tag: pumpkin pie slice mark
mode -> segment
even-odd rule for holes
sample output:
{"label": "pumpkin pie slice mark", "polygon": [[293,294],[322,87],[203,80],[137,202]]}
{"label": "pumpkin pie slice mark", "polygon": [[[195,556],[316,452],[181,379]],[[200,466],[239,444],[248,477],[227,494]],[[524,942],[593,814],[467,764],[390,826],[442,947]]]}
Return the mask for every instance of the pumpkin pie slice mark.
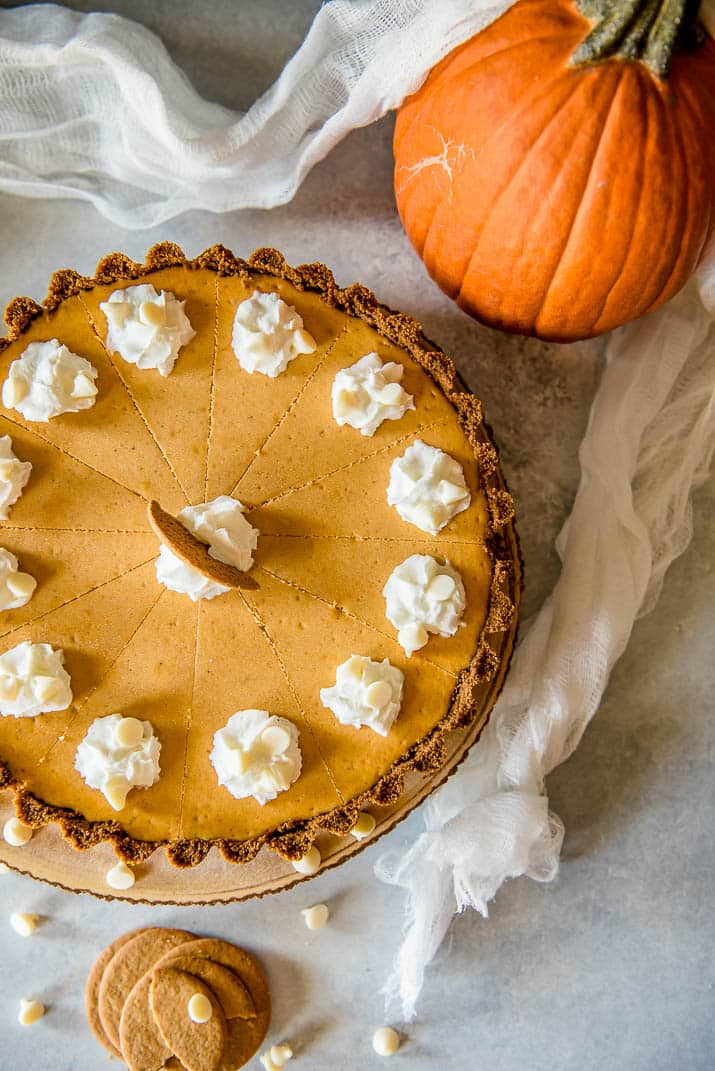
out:
{"label": "pumpkin pie slice mark", "polygon": [[453,539],[445,538],[440,534],[437,538],[426,535],[421,539],[417,534],[413,537],[394,537],[356,534],[339,534],[321,533],[317,534],[289,532],[276,532],[262,531],[260,535],[276,539],[290,539],[330,541],[365,542],[418,544],[422,543],[434,547],[438,538],[440,546],[449,545],[483,547],[487,546],[486,540],[477,536],[473,539]]}
{"label": "pumpkin pie slice mark", "polygon": [[146,496],[137,491],[121,481],[93,466],[84,460],[40,433],[36,428],[24,424],[4,412],[0,415],[7,422],[42,441],[62,455],[83,466],[94,474],[107,480],[133,495],[146,501]]}
{"label": "pumpkin pie slice mark", "polygon": [[56,746],[62,741],[95,693],[104,682],[125,651],[129,648],[137,634],[160,600],[165,595],[166,589],[162,589],[156,596],[149,606],[142,614],[138,622],[124,641],[114,657],[109,662],[99,681],[94,686],[90,688],[66,723],[62,731],[37,761],[39,765],[45,763]]}
{"label": "pumpkin pie slice mark", "polygon": [[180,788],[178,818],[178,833],[179,839],[183,837],[184,808],[188,770],[189,744],[192,727],[199,659],[200,627],[200,620],[203,601],[199,600],[196,605],[195,612],[195,636],[190,701],[184,722],[184,741],[182,774]]}
{"label": "pumpkin pie slice mark", "polygon": [[[208,448],[208,477],[204,496],[210,500],[235,485],[237,476],[252,458],[283,417],[287,408],[304,385],[307,377],[345,328],[345,316],[325,303],[320,296],[308,290],[299,290],[283,279],[258,274],[250,276],[220,276],[214,375],[214,406],[212,432]],[[308,331],[317,342],[317,349],[309,354],[303,354],[291,361],[284,372],[272,379],[260,373],[249,373],[241,367],[233,349],[232,336],[236,308],[257,290],[275,293],[299,312]]]}
{"label": "pumpkin pie slice mark", "polygon": [[12,531],[23,532],[61,533],[72,534],[92,534],[135,535],[146,537],[148,533],[148,529],[106,528],[68,527],[60,527],[29,525],[25,526],[17,525],[12,525],[2,522],[1,529],[4,532]]}
{"label": "pumpkin pie slice mark", "polygon": [[298,695],[297,691],[276,643],[260,613],[255,605],[243,592],[238,592],[243,600],[270,648],[279,666],[293,700],[312,738],[323,765],[338,798],[343,805],[346,801],[338,786],[330,766],[326,760],[318,736],[315,732],[307,713]]}
{"label": "pumpkin pie slice mark", "polygon": [[[305,384],[299,407],[286,412],[274,430],[269,444],[254,461],[250,473],[241,481],[242,495],[248,502],[264,502],[281,493],[285,489],[286,470],[285,459],[290,458],[290,478],[293,486],[303,486],[322,471],[333,471],[438,420],[454,422],[455,410],[436,384],[408,353],[385,338],[363,321],[353,318],[336,339],[323,359]],[[414,408],[407,410],[399,420],[385,420],[368,439],[351,426],[338,427],[333,414],[332,391],[336,375],[370,353],[374,353],[385,363],[395,363],[403,370],[401,385],[413,399]],[[306,428],[313,433],[306,436]]]}
{"label": "pumpkin pie slice mark", "polygon": [[214,425],[215,399],[215,381],[219,334],[218,330],[219,318],[219,281],[220,277],[217,273],[214,282],[214,296],[215,300],[212,359],[210,375],[209,396],[209,413],[208,418],[207,441],[204,464],[204,501],[209,501],[208,493],[209,481],[209,459],[211,448]]}
{"label": "pumpkin pie slice mark", "polygon": [[[423,660],[419,661],[419,672],[415,672],[415,659],[408,660],[396,639],[370,631],[347,615],[340,615],[330,605],[292,588],[291,617],[301,625],[280,636],[281,659],[297,699],[319,741],[322,756],[331,772],[331,780],[344,800],[351,801],[373,788],[380,778],[436,728],[452,704],[456,681],[453,676]],[[405,675],[401,711],[385,738],[367,727],[357,728],[342,724],[320,701],[320,689],[335,684],[336,667],[353,654],[365,655],[378,662],[386,658]],[[263,573],[259,590],[253,595],[265,627],[274,634],[285,617],[286,585]],[[307,655],[306,635],[331,637],[323,645],[314,646]]]}
{"label": "pumpkin pie slice mark", "polygon": [[432,429],[445,423],[445,418],[419,426],[410,432],[399,436],[373,451],[362,455],[345,464],[324,472],[302,483],[288,487],[257,505],[256,509],[270,506],[289,495],[305,490],[339,473],[347,471],[387,452],[397,446],[428,432]]}
{"label": "pumpkin pie slice mark", "polygon": [[[264,836],[287,822],[304,821],[340,804],[310,728],[297,705],[264,634],[239,594],[233,593],[201,603],[200,639],[191,731],[188,744],[188,774],[184,795],[182,835],[185,839],[227,837],[237,842]],[[303,770],[296,782],[263,807],[251,797],[235,799],[226,787],[218,785],[216,772],[210,760],[215,731],[223,728],[233,712],[250,708],[266,710],[292,722],[299,731]],[[176,785],[182,769],[177,765]]]}
{"label": "pumpkin pie slice mark", "polygon": [[[284,584],[305,595],[320,602],[340,614],[346,616],[361,626],[374,632],[397,647],[396,635],[381,629],[338,603],[304,587],[297,583],[263,566],[259,566],[260,570],[280,583]],[[431,665],[456,681],[458,674],[428,658],[420,652],[414,652],[413,662],[421,661]]]}
{"label": "pumpkin pie slice mark", "polygon": [[343,335],[348,331],[348,325],[346,325],[325,351],[303,382],[301,386],[279,419],[268,432],[253,454],[231,489],[228,493],[231,497],[235,494],[253,466],[264,453],[272,438],[277,434],[288,417],[292,414],[303,397],[314,379],[322,369]]}
{"label": "pumpkin pie slice mark", "polygon": [[327,540],[314,542],[274,540],[264,534],[258,567],[309,595],[317,598],[376,633],[397,642],[397,630],[387,618],[383,588],[394,569],[414,553],[428,555],[440,562],[448,561],[460,574],[465,589],[466,607],[462,624],[452,636],[431,635],[427,644],[414,653],[407,665],[416,665],[421,659],[456,677],[468,662],[476,647],[480,631],[485,619],[493,572],[492,551],[482,544],[455,544],[445,548],[436,535],[430,542],[409,545],[368,541],[347,543]]}
{"label": "pumpkin pie slice mark", "polygon": [[107,357],[108,362],[125,391],[133,409],[153,441],[168,469],[175,483],[178,487],[187,503],[191,501],[189,496],[178,475],[171,461],[147,420],[132,389],[116,361],[113,353],[107,345],[105,340],[98,331],[81,292],[79,298],[86,314],[88,323]]}
{"label": "pumpkin pie slice mark", "polygon": [[[90,361],[97,373],[95,403],[81,412],[59,414],[46,422],[27,421],[18,410],[2,408],[2,413],[18,425],[34,431],[39,423],[42,437],[71,456],[81,459],[101,473],[141,493],[152,487],[156,496],[160,494],[173,506],[181,497],[178,486],[166,467],[151,435],[139,419],[122,383],[89,321],[82,300],[75,294],[60,303],[52,312],[42,311],[4,348],[2,368],[21,355],[30,343],[56,338],[74,352]],[[112,427],[112,435],[107,435],[108,426]]]}
{"label": "pumpkin pie slice mark", "polygon": [[98,336],[107,340],[107,319],[100,306],[116,290],[144,283],[153,285],[156,290],[170,292],[185,303],[185,312],[196,334],[180,348],[176,362],[170,374],[163,378],[156,369],[142,369],[127,361],[117,352],[113,358],[137,405],[191,502],[203,501],[204,495],[205,471],[204,448],[209,431],[210,383],[209,371],[216,330],[217,310],[217,277],[215,273],[196,270],[185,263],[160,267],[146,278],[123,279],[97,286],[81,295]]}
{"label": "pumpkin pie slice mark", "polygon": [[30,478],[18,501],[13,505],[8,522],[3,527],[12,526],[18,529],[50,527],[80,529],[132,529],[149,531],[145,499],[134,490],[124,487],[100,472],[58,450],[54,444],[39,436],[35,430],[14,424],[4,416],[0,416],[0,434],[10,434],[17,458],[32,463]]}
{"label": "pumpkin pie slice mark", "polygon": [[[79,717],[68,730],[43,771],[47,786],[58,800],[54,780],[57,768],[65,771],[66,791],[71,792],[73,806],[90,821],[118,820],[128,835],[152,842],[178,837],[179,802],[184,761],[183,723],[191,704],[193,671],[192,657],[195,640],[195,603],[175,593],[167,592],[153,607],[85,704]],[[161,746],[159,777],[150,787],[132,790],[123,811],[113,812],[102,793],[88,787],[73,767],[76,750],[94,719],[114,712],[149,722]],[[194,731],[198,720],[194,712]]]}
{"label": "pumpkin pie slice mark", "polygon": [[62,554],[57,554],[47,545],[45,533],[22,529],[22,538],[12,531],[3,529],[0,533],[2,545],[19,559],[20,567],[31,574],[38,583],[28,604],[9,611],[0,611],[0,638],[11,636],[23,627],[34,625],[49,614],[73,603],[151,561],[153,539],[150,533],[141,533],[141,538],[110,533],[94,533],[94,541],[98,552],[96,556],[85,557],[83,551],[86,544],[85,533],[69,532],[62,533]]}
{"label": "pumpkin pie slice mark", "polygon": [[58,612],[87,597],[118,580],[123,578],[155,560],[155,554],[129,567],[123,571],[95,584],[89,588],[70,597],[56,606],[52,606],[36,616],[20,623],[0,634],[0,639],[7,640],[24,629],[32,627],[52,614]]}

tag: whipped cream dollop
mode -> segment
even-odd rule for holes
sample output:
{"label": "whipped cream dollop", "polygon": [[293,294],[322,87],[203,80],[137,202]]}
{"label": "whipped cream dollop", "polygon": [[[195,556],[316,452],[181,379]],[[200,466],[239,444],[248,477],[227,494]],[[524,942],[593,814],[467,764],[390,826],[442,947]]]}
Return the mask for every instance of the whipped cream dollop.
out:
{"label": "whipped cream dollop", "polygon": [[71,680],[63,665],[63,651],[45,643],[35,644],[25,641],[0,655],[0,716],[31,717],[44,713],[66,709],[72,701]]}
{"label": "whipped cream dollop", "polygon": [[334,417],[339,426],[348,425],[359,430],[363,436],[372,436],[384,420],[399,420],[410,409],[415,410],[413,397],[403,389],[400,384],[404,371],[403,365],[393,362],[383,363],[376,353],[369,353],[347,368],[340,370],[335,376],[332,387],[332,404]]}
{"label": "whipped cream dollop", "polygon": [[2,435],[0,439],[0,520],[7,520],[10,508],[16,503],[29,479],[32,467],[30,462],[18,460],[14,453],[12,441],[10,435]]}
{"label": "whipped cream dollop", "polygon": [[156,572],[157,580],[170,590],[187,595],[195,602],[204,599],[212,599],[231,590],[207,577],[175,555],[169,548],[162,544],[156,564]]}
{"label": "whipped cream dollop", "polygon": [[390,468],[390,479],[387,494],[388,504],[395,506],[402,519],[435,536],[443,528],[460,512],[468,508],[471,498],[461,465],[448,454],[417,439],[401,456],[394,460]]}
{"label": "whipped cream dollop", "polygon": [[387,735],[400,710],[404,681],[404,674],[386,659],[381,662],[374,661],[365,656],[353,655],[336,669],[336,683],[333,687],[320,689],[321,701],[325,707],[331,710],[341,724],[357,727],[366,726],[383,736]]}
{"label": "whipped cream dollop", "polygon": [[416,554],[411,556],[394,568],[383,589],[387,618],[398,631],[398,640],[408,656],[428,643],[429,633],[447,637],[454,635],[460,625],[466,603],[464,586],[459,572],[448,562],[442,564],[432,556]]}
{"label": "whipped cream dollop", "polygon": [[126,361],[142,369],[155,369],[165,378],[172,372],[181,347],[193,339],[195,333],[184,310],[185,302],[178,300],[172,292],[166,291],[157,292],[153,284],[141,284],[116,290],[100,306],[107,320],[107,344],[110,350],[117,353]]}
{"label": "whipped cream dollop", "polygon": [[232,340],[233,350],[242,368],[249,373],[260,372],[273,379],[285,371],[290,361],[301,355],[314,352],[317,347],[315,340],[304,328],[303,321],[296,309],[285,302],[274,292],[267,293],[256,290],[253,294],[238,305],[234,319]]}
{"label": "whipped cream dollop", "polygon": [[5,548],[0,547],[0,611],[20,608],[28,603],[36,587],[36,580],[30,574],[19,570],[18,560],[14,554]]}
{"label": "whipped cream dollop", "polygon": [[19,358],[12,362],[2,389],[2,402],[8,408],[15,408],[26,420],[45,422],[59,415],[88,409],[94,404],[97,393],[96,380],[98,373],[89,361],[71,351],[55,338],[48,341],[30,343]]}
{"label": "whipped cream dollop", "polygon": [[[186,507],[177,514],[177,518],[197,539],[208,545],[210,556],[241,571],[248,571],[253,564],[253,553],[256,549],[259,533],[244,517],[245,507],[239,500],[223,495],[207,503]],[[156,565],[157,579],[171,590],[188,595],[194,601],[213,598],[231,589],[214,581],[183,561],[163,544]]]}
{"label": "whipped cream dollop", "polygon": [[150,722],[116,713],[95,719],[77,748],[75,759],[75,767],[89,787],[100,790],[114,810],[119,811],[124,807],[128,793],[135,787],[150,787],[158,780],[160,773],[159,759],[161,747]]}
{"label": "whipped cream dollop", "polygon": [[223,728],[215,733],[210,759],[217,774],[219,784],[225,786],[236,799],[252,796],[261,805],[273,800],[295,782],[301,771],[302,762],[298,731],[291,721],[263,710],[248,709],[235,712]]}

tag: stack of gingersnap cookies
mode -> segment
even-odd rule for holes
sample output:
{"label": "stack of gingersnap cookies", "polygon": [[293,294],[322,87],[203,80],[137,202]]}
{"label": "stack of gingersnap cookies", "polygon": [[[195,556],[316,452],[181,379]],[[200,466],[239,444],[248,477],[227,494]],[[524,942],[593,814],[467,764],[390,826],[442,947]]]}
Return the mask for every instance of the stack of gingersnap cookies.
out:
{"label": "stack of gingersnap cookies", "polygon": [[166,1067],[188,1071],[235,1071],[249,1060],[264,1039],[270,1017],[270,993],[265,977],[255,959],[243,950],[221,939],[201,939],[186,931],[153,927],[129,932],[106,947],[91,970],[86,987],[86,1006],[89,1023],[97,1039],[112,1055],[123,1059],[131,1071],[157,1071]]}

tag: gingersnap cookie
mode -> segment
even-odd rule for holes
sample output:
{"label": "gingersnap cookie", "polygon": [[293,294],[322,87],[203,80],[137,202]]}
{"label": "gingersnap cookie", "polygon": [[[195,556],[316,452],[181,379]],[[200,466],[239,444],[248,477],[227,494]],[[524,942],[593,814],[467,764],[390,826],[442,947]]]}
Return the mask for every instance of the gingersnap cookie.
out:
{"label": "gingersnap cookie", "polygon": [[[168,967],[153,972],[150,987],[150,1004],[155,1023],[170,1053],[174,1054],[189,1071],[220,1071],[224,1066],[224,1055],[227,1036],[226,1020],[216,997],[210,988],[199,979],[180,970]],[[193,1011],[195,1003],[200,1011]],[[140,1071],[150,1071],[145,1066]]]}
{"label": "gingersnap cookie", "polygon": [[[176,955],[171,961],[171,968],[181,970],[200,979],[212,990],[218,1001],[227,1020],[236,1018],[245,1019],[255,1018],[257,1013],[251,996],[242,980],[235,972],[226,967],[200,956]],[[156,967],[154,973],[163,968]]]}
{"label": "gingersnap cookie", "polygon": [[98,1007],[98,998],[100,986],[105,969],[117,951],[142,932],[143,927],[129,932],[121,936],[105,948],[95,962],[89,974],[85,989],[85,1003],[86,1013],[89,1025],[95,1037],[109,1053],[117,1058],[121,1058],[121,1052],[112,1043],[106,1034],[101,1022]]}
{"label": "gingersnap cookie", "polygon": [[119,1028],[121,1055],[127,1064],[130,1071],[159,1071],[166,1066],[167,1060],[173,1056],[172,1050],[167,1046],[155,1021],[151,1007],[150,996],[152,981],[151,973],[147,972],[136,983],[129,994],[122,1010]]}
{"label": "gingersnap cookie", "polygon": [[227,1033],[222,1071],[235,1071],[249,1060],[259,1048],[265,1037],[270,1019],[271,1008],[270,991],[265,977],[256,959],[244,950],[222,940],[209,938],[196,940],[170,951],[156,964],[156,971],[174,965],[174,959],[188,957],[195,963],[202,958],[229,969],[241,980],[250,995],[256,1015],[251,1018],[231,1018],[227,1020]]}
{"label": "gingersnap cookie", "polygon": [[104,1032],[114,1048],[121,1049],[119,1031],[123,1007],[133,987],[154,965],[163,953],[177,945],[194,941],[194,935],[177,929],[149,928],[140,932],[118,949],[105,968],[99,987],[98,1000],[99,1019]]}

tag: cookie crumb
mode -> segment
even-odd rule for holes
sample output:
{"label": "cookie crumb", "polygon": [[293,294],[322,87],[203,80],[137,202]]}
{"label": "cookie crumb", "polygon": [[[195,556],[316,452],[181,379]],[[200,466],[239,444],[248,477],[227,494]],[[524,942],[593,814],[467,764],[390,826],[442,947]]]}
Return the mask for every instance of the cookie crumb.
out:
{"label": "cookie crumb", "polygon": [[324,927],[328,920],[329,916],[329,907],[324,903],[320,903],[301,910],[301,914],[305,922],[306,927],[311,930],[316,930]]}
{"label": "cookie crumb", "polygon": [[135,884],[136,878],[134,872],[122,859],[106,873],[105,879],[107,883],[112,889],[125,891],[129,889]]}
{"label": "cookie crumb", "polygon": [[387,1056],[395,1054],[398,1050],[400,1046],[400,1038],[396,1031],[390,1027],[381,1027],[374,1032],[373,1039],[373,1049],[378,1055]]}
{"label": "cookie crumb", "polygon": [[42,1003],[29,999],[21,998],[18,1016],[18,1020],[21,1025],[26,1026],[32,1025],[44,1016],[46,1009]]}

